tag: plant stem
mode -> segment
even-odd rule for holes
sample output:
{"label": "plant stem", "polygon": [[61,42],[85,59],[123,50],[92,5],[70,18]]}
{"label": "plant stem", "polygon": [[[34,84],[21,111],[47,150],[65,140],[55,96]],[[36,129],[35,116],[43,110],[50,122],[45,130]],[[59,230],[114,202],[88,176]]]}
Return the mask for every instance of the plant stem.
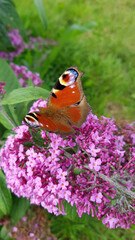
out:
{"label": "plant stem", "polygon": [[[130,198],[135,199],[135,193],[134,192],[129,190],[125,187],[124,187],[117,182],[116,183],[116,179],[117,175],[115,175],[115,180],[112,180],[110,176],[110,178],[105,175],[98,172],[98,176],[104,180],[108,182],[118,190],[120,190],[120,191],[124,193],[122,194],[127,194]],[[95,170],[89,169],[88,165],[83,166],[85,167],[95,173],[97,172],[93,171]]]}
{"label": "plant stem", "polygon": [[119,190],[125,194],[127,194],[130,198],[135,199],[135,193],[129,190],[125,187],[124,187],[117,182],[112,180],[113,179],[109,178],[103,174],[99,173],[98,172],[99,177],[100,177],[104,180],[109,182],[112,186],[115,186],[113,187]]}

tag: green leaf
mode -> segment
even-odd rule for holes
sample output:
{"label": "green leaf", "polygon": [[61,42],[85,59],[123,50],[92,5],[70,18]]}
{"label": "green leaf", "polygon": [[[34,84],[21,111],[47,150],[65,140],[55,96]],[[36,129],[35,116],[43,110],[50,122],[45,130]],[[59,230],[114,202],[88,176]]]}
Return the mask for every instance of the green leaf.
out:
{"label": "green leaf", "polygon": [[12,124],[7,120],[1,112],[0,113],[0,121],[4,127],[10,130],[13,128]]}
{"label": "green leaf", "polygon": [[[2,111],[0,114],[0,121],[7,129],[11,130],[13,127],[13,125],[19,125],[27,112],[27,104],[23,103],[26,102],[40,98],[47,98],[49,94],[49,92],[48,91],[41,88],[35,87],[22,88],[20,85],[18,80],[13,71],[10,67],[7,62],[2,59],[0,59],[0,81],[6,82],[6,85],[4,89],[6,90],[6,94],[5,94],[1,104],[3,104],[3,106],[2,107],[5,113],[5,115]],[[13,124],[10,123],[11,120]],[[8,117],[4,116],[7,115]]]}
{"label": "green leaf", "polygon": [[0,3],[9,4],[10,4],[15,7],[14,0],[0,0]]}
{"label": "green leaf", "polygon": [[76,30],[82,32],[86,32],[90,30],[89,28],[81,25],[75,24],[71,25],[70,28],[72,30]]}
{"label": "green leaf", "polygon": [[10,50],[11,52],[11,48],[13,50],[14,49],[11,43],[10,37],[8,35],[7,30],[5,25],[1,20],[0,18],[0,49],[1,51],[5,51]]}
{"label": "green leaf", "polygon": [[7,231],[5,231],[5,227],[4,226],[1,228],[0,235],[0,240],[10,240],[11,238],[9,236]]}
{"label": "green leaf", "polygon": [[45,29],[47,28],[47,22],[46,15],[44,7],[42,0],[33,0],[35,4],[39,14],[41,20],[43,24]]}
{"label": "green leaf", "polygon": [[65,211],[67,213],[66,218],[67,216],[70,220],[75,221],[75,219],[76,219],[80,218],[78,217],[78,213],[76,212],[76,208],[74,204],[73,208],[67,201],[63,200]]}
{"label": "green leaf", "polygon": [[[14,124],[18,125],[21,123],[21,119],[23,118],[27,111],[26,109],[27,109],[25,105],[15,105],[11,107],[11,104],[9,108],[9,102],[7,102],[7,105],[3,105],[3,107],[2,107],[5,113],[8,117],[6,118],[2,112],[0,115],[0,122],[8,129],[12,129],[13,127],[13,125],[7,121],[9,120],[7,119],[9,118],[13,123]],[[7,91],[6,92],[4,96],[3,101],[8,97],[9,93],[15,89],[22,89],[16,76],[15,75],[14,71],[11,68],[7,62],[2,59],[0,59],[0,81],[2,81],[6,83],[5,87],[3,88]],[[1,115],[3,114],[3,116]]]}
{"label": "green leaf", "polygon": [[24,103],[20,103],[13,105],[15,104],[11,105],[8,105],[9,108],[12,115],[14,121],[17,126],[21,124],[22,122],[22,120],[24,117],[28,112],[28,106],[27,108],[28,102],[22,102]]}
{"label": "green leaf", "polygon": [[98,23],[94,21],[91,21],[87,23],[87,28],[91,28],[92,30],[93,27],[97,27],[98,25]]}
{"label": "green leaf", "polygon": [[4,0],[0,0],[0,20],[7,26],[11,26],[15,29],[19,29],[20,33],[22,36],[26,36],[26,34],[20,18],[16,10],[15,9],[13,2],[14,1]]}
{"label": "green leaf", "polygon": [[77,175],[81,173],[83,173],[87,171],[83,169],[76,169],[78,168],[74,169],[74,173]]}
{"label": "green leaf", "polygon": [[[3,116],[0,120],[1,122],[6,128],[11,130],[11,129],[16,127],[14,116],[12,111],[10,110],[12,110],[10,106],[12,105],[4,105],[0,107],[0,111]],[[3,118],[4,116],[4,120]]]}
{"label": "green leaf", "polygon": [[5,177],[1,169],[0,172],[0,210],[2,214],[2,215],[6,215],[9,214],[12,206],[12,199],[11,194],[9,189],[7,189],[7,186]]}
{"label": "green leaf", "polygon": [[76,210],[77,210],[74,204],[72,207],[67,201],[63,200],[62,200],[64,205],[65,211],[65,212],[68,214],[64,216],[71,220],[78,223],[88,224],[92,219],[93,222],[93,218],[89,215],[85,213],[84,212],[81,218],[80,218]]}
{"label": "green leaf", "polygon": [[83,25],[76,24],[72,24],[69,28],[72,30],[76,31],[85,32],[91,31],[92,29],[98,25],[97,22],[93,21],[89,22],[88,21],[87,25],[83,26]]}
{"label": "green leaf", "polygon": [[13,134],[14,136],[15,132],[11,130],[6,129],[8,130],[5,130],[3,136],[2,134],[2,139],[7,139],[8,136],[12,134]]}
{"label": "green leaf", "polygon": [[19,81],[14,72],[6,61],[2,59],[0,59],[0,81],[2,81],[6,83],[6,86],[4,88],[6,91],[6,93],[4,97],[10,92],[14,89],[19,88],[21,87],[19,83]]}
{"label": "green leaf", "polygon": [[26,198],[19,197],[21,198],[19,198],[14,195],[13,196],[13,207],[12,205],[11,215],[10,213],[13,223],[16,223],[18,221],[25,215],[26,211],[30,205],[29,199],[28,201]]}
{"label": "green leaf", "polygon": [[49,91],[46,90],[38,87],[29,87],[25,88],[21,88],[13,90],[12,92],[3,99],[2,103],[3,105],[7,104],[10,105],[19,103],[27,101],[29,101],[41,98],[47,98],[49,94]]}

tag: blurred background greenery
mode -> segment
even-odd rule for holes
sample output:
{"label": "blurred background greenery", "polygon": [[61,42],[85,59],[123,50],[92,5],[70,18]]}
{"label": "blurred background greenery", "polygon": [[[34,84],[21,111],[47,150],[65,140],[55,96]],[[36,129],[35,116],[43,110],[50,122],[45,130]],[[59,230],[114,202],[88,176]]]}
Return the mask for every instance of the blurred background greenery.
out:
{"label": "blurred background greenery", "polygon": [[[71,66],[78,66],[79,70],[84,72],[82,79],[83,86],[89,103],[92,107],[93,113],[99,116],[103,115],[107,117],[114,117],[117,121],[122,120],[126,120],[130,122],[134,121],[135,81],[135,44],[135,3],[130,0],[93,0],[70,0],[66,1],[62,0],[43,0],[46,15],[43,25],[41,21],[33,0],[28,1],[24,0],[19,1],[15,0],[16,9],[26,30],[31,31],[31,35],[36,37],[41,36],[48,39],[57,42],[57,46],[51,46],[47,55],[48,48],[47,47],[41,52],[37,51],[26,51],[16,58],[14,62],[20,65],[25,65],[34,72],[40,72],[41,79],[45,80],[43,87],[50,90],[58,78],[63,72],[67,68]],[[55,217],[49,214],[52,227],[51,229],[58,239],[71,240],[81,239],[102,240],[118,239],[125,240],[134,240],[135,225],[130,230],[121,229],[108,229],[100,222],[90,217],[91,221],[77,220],[75,221],[64,216]]]}
{"label": "blurred background greenery", "polygon": [[[38,35],[58,41],[59,46],[52,50],[50,63],[49,67],[46,67],[48,59],[40,67],[39,65],[36,57],[30,61],[30,56],[24,56],[30,63],[30,67],[34,66],[34,70],[38,71],[45,80],[45,86],[49,89],[52,87],[56,80],[66,68],[73,65],[77,65],[81,71],[85,73],[82,78],[84,89],[89,103],[92,107],[94,113],[99,115],[104,115],[109,117],[113,117],[118,120],[123,119],[127,120],[130,122],[134,120],[135,82],[135,47],[134,43],[135,37],[135,2],[128,0],[101,0],[103,1],[97,0],[70,0],[66,1],[62,0],[55,0],[43,1],[46,13],[47,24],[47,28],[45,29],[40,21],[38,13],[32,0],[27,1],[23,0],[19,1],[15,0],[16,7],[19,14],[26,29],[32,30],[33,35],[38,36]],[[75,34],[71,37],[67,30],[71,27],[80,31],[80,34]]]}

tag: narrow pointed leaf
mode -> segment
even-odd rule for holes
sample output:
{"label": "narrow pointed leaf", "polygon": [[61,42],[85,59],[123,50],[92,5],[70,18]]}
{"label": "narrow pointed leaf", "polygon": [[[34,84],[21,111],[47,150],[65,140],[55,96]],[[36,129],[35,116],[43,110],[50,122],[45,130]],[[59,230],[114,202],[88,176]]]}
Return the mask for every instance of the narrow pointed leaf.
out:
{"label": "narrow pointed leaf", "polygon": [[34,2],[36,6],[41,20],[43,24],[45,29],[47,28],[47,22],[45,10],[42,0],[34,0]]}

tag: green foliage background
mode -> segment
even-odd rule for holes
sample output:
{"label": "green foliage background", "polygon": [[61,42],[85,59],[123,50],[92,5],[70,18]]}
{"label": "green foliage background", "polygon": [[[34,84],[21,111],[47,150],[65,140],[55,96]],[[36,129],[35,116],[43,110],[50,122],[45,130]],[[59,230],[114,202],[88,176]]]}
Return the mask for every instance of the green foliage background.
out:
{"label": "green foliage background", "polygon": [[[32,0],[26,1],[25,0],[19,1],[15,0],[17,10],[22,19],[25,28],[32,30],[35,36],[40,35],[49,38],[57,40],[60,44],[59,50],[54,55],[50,65],[46,73],[46,63],[45,61],[42,67],[42,72],[38,64],[38,62],[34,64],[38,68],[36,70],[42,73],[48,88],[52,87],[57,78],[63,71],[63,70],[72,65],[77,65],[85,74],[83,77],[83,85],[89,102],[93,109],[93,112],[99,115],[111,116],[117,119],[125,119],[130,121],[134,120],[135,83],[134,79],[135,75],[135,48],[134,44],[135,34],[134,30],[135,24],[135,6],[133,1],[127,0],[109,0],[96,1],[88,0],[70,0],[66,1],[62,0],[55,0],[43,1],[47,17],[47,23],[48,27],[45,31],[40,21],[37,11]],[[67,31],[70,26],[75,24],[80,26],[81,34],[71,38],[67,33]]]}
{"label": "green foliage background", "polygon": [[[26,30],[31,30],[34,37],[40,36],[57,41],[59,45],[50,47],[50,53],[46,56],[47,47],[41,52],[37,51],[26,51],[19,56],[15,58],[14,62],[19,65],[24,64],[34,72],[39,72],[44,82],[43,87],[49,91],[57,79],[66,68],[71,66],[76,65],[85,73],[82,78],[84,88],[89,104],[92,106],[93,112],[99,116],[104,115],[109,117],[113,117],[117,120],[123,119],[130,122],[134,120],[135,82],[135,48],[134,44],[135,36],[135,5],[133,1],[127,0],[101,0],[70,0],[66,1],[62,0],[43,0],[46,15],[44,15],[40,0],[20,0],[22,1],[15,0],[15,5],[18,13]],[[108,229],[100,222],[95,219],[91,218],[84,215],[82,219],[75,217],[75,210],[71,208],[67,216],[61,216],[57,217],[47,214],[51,221],[52,229],[58,239],[70,240],[83,239],[111,240],[109,239],[124,240],[134,240],[134,225],[130,230],[120,229]],[[25,210],[29,207],[29,203],[24,199],[19,199],[13,196],[13,206],[10,191],[4,189],[6,185],[2,172],[0,177],[2,181],[1,189],[5,194],[9,196],[10,203],[7,208],[6,198],[1,214],[10,214],[12,220],[15,222],[22,217]],[[20,21],[19,23],[21,33],[25,40],[27,39]],[[13,106],[9,106],[9,110],[11,114],[11,120],[14,115]],[[41,94],[48,94],[38,89],[37,98]],[[7,72],[0,72],[0,76],[4,77]],[[25,88],[24,95],[31,97]],[[8,95],[9,99],[3,100],[8,102],[12,95]],[[18,96],[20,89],[15,89]],[[17,210],[24,206],[22,212]],[[8,22],[8,20],[5,16],[3,21]],[[10,43],[8,38],[7,43],[10,49]],[[5,127],[9,129],[7,125],[9,123],[5,123]],[[69,205],[66,209],[69,210]],[[20,105],[22,103],[20,98]],[[19,123],[17,118],[17,125]],[[40,15],[38,13],[39,9]]]}

